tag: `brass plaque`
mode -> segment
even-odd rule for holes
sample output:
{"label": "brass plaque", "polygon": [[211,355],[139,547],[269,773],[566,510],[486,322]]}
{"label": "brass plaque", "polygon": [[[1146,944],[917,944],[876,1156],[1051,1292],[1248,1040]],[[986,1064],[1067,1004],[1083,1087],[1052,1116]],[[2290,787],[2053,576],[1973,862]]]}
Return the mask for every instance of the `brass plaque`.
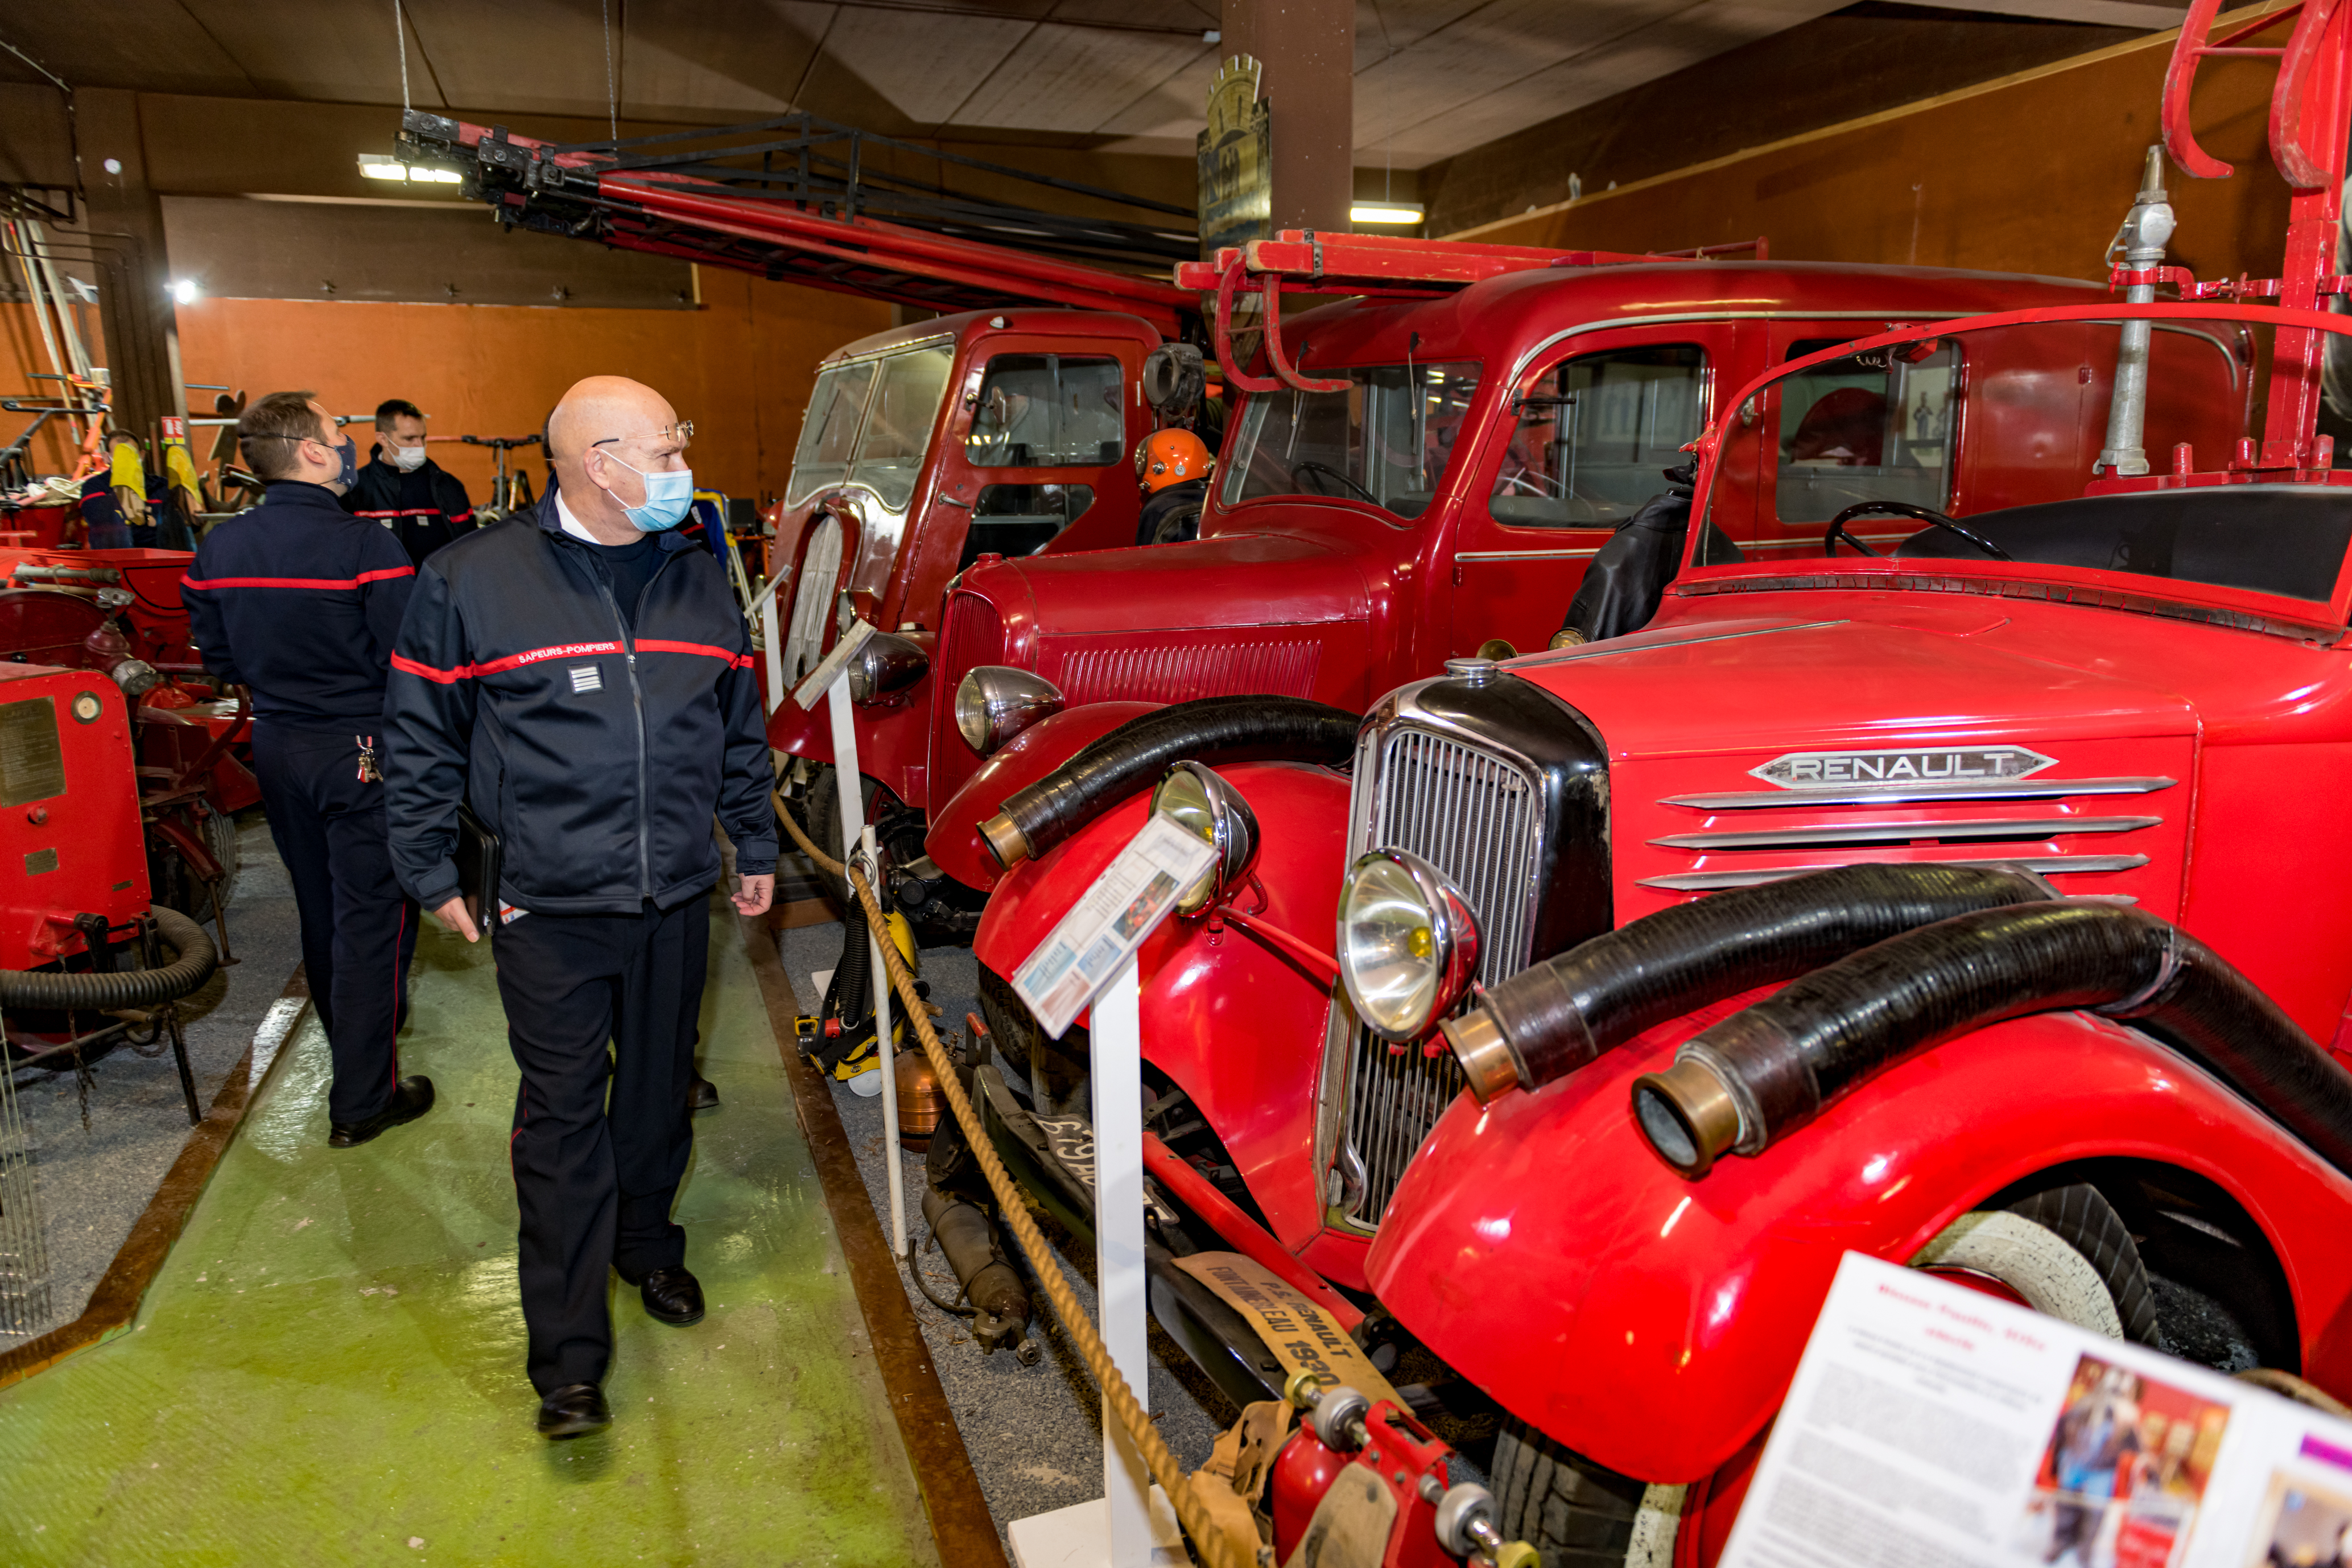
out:
{"label": "brass plaque", "polygon": [[30,876],[51,872],[58,868],[60,857],[57,848],[50,847],[27,854],[25,858],[26,875]]}
{"label": "brass plaque", "polygon": [[65,795],[67,790],[54,698],[42,698],[0,703],[0,805],[11,806]]}

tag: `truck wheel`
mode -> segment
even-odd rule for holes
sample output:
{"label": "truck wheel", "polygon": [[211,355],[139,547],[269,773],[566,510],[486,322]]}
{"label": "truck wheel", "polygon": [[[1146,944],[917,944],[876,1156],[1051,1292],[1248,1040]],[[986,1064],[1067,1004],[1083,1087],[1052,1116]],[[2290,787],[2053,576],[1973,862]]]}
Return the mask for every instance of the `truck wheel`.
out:
{"label": "truck wheel", "polygon": [[2095,1188],[2084,1183],[2038,1191],[1996,1210],[1971,1211],[1948,1227],[1910,1260],[1913,1267],[1962,1271],[1989,1277],[2013,1291],[2035,1310],[2113,1338],[2156,1343],[2157,1321],[2153,1292],[2137,1247],[2121,1216]]}
{"label": "truck wheel", "polygon": [[[2113,1338],[2156,1342],[2154,1295],[2129,1229],[2105,1197],[2086,1183],[2039,1191],[1998,1209],[1971,1211],[1949,1226],[1910,1260],[1912,1267],[1986,1276],[2011,1290],[2035,1310]],[[1644,1484],[1599,1467],[1515,1418],[1507,1418],[1497,1438],[1493,1471],[1499,1528],[1507,1539],[1524,1540],[1539,1550],[1546,1568],[1664,1568],[1671,1561],[1685,1489]]]}
{"label": "truck wheel", "polygon": [[[829,764],[818,766],[803,797],[803,826],[814,841],[831,857],[839,858],[842,833],[838,801],[839,779],[838,769]],[[841,908],[846,910],[852,897],[845,875],[817,868],[817,876]],[[874,802],[880,785],[872,779],[860,779],[866,822],[873,823]]]}
{"label": "truck wheel", "polygon": [[1685,1489],[1680,1486],[1650,1486],[1595,1464],[1514,1417],[1507,1417],[1497,1436],[1492,1476],[1499,1531],[1507,1540],[1522,1541],[1538,1549],[1544,1568],[1668,1568]]}

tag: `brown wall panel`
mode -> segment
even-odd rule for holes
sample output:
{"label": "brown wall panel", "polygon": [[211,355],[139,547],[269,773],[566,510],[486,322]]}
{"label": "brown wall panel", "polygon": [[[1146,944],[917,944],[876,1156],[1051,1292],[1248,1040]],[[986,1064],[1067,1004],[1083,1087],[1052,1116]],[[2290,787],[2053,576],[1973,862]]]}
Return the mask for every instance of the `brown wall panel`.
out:
{"label": "brown wall panel", "polygon": [[204,294],[237,298],[685,310],[693,302],[691,267],[685,261],[524,230],[503,231],[480,204],[467,203],[454,209],[399,203],[168,196],[162,199],[174,277],[195,281]]}
{"label": "brown wall panel", "polygon": [[[1453,237],[1547,247],[1656,250],[1768,236],[1775,258],[1960,267],[2084,278],[2103,278],[2102,253],[2137,190],[2145,149],[2158,137],[2158,104],[2174,36],[2164,34],[1742,153],[1461,232]],[[2173,172],[2168,184],[2180,224],[2172,256],[2204,275],[2275,275],[2283,247],[2287,192],[2269,164],[2263,139],[2273,68],[2265,60],[2210,61],[2200,79],[2195,115],[2203,145],[2240,166],[2233,180],[2197,182]],[[2284,26],[2257,42],[2284,41]]]}
{"label": "brown wall panel", "polygon": [[[289,387],[315,388],[337,413],[366,413],[385,397],[406,397],[426,410],[435,436],[530,434],[569,384],[589,374],[624,374],[652,384],[698,426],[692,458],[698,481],[738,496],[757,497],[782,490],[817,362],[837,345],[891,325],[888,305],[709,270],[701,276],[702,309],[682,311],[205,299],[177,311],[188,380],[233,385],[253,395]],[[0,304],[0,395],[39,389],[28,374],[47,368],[28,306]],[[488,453],[454,442],[436,442],[432,455],[482,499],[492,471]],[[40,472],[64,471],[72,460],[61,446],[44,441],[33,453]],[[0,415],[0,426],[11,438],[29,416]],[[191,395],[192,413],[205,410],[211,395]],[[368,426],[354,429],[363,454],[369,442]],[[196,441],[200,458],[211,448],[207,430]]]}

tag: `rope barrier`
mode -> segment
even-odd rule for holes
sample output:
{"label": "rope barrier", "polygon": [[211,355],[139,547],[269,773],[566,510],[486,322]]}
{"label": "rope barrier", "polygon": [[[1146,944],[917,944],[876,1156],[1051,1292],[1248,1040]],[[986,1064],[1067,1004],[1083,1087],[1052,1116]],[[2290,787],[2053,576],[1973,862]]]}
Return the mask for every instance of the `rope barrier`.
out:
{"label": "rope barrier", "polygon": [[[1170,1499],[1188,1536],[1201,1548],[1211,1568],[1254,1568],[1269,1558],[1254,1547],[1245,1552],[1193,1495],[1182,1469],[1109,1355],[1030,1215],[1023,1195],[1003,1165],[931,1024],[895,942],[879,942],[891,983],[931,1065],[938,1086],[963,1131],[1003,1215],[1056,1314],[1102,1391],[1105,1404],[1134,1443],[1151,1475]],[[845,874],[865,909],[871,930],[883,931],[885,915],[863,866],[848,866],[824,854],[809,837],[778,792],[771,792],[774,809],[798,847],[827,874]]]}

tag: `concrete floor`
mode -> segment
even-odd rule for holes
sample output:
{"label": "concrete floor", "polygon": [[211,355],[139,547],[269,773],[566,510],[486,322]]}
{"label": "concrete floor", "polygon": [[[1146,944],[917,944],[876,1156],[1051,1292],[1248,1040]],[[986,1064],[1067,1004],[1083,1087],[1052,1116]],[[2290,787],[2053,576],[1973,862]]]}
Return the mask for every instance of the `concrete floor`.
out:
{"label": "concrete floor", "polygon": [[698,1121],[695,1158],[677,1208],[711,1306],[704,1322],[681,1331],[653,1322],[616,1281],[611,1431],[558,1445],[536,1436],[514,1279],[515,1203],[504,1157],[516,1082],[488,952],[428,927],[420,946],[404,1065],[433,1077],[441,1098],[431,1115],[354,1151],[326,1147],[326,1042],[308,1021],[289,1043],[152,1289],[134,1329],[0,1393],[0,1556],[11,1564],[403,1563],[923,1564],[937,1559],[732,912],[716,905],[702,1062],[727,1107]]}
{"label": "concrete floor", "polygon": [[[964,1322],[926,1301],[902,1270],[901,1279],[1000,1532],[1012,1521],[1103,1495],[1099,1393],[1039,1289],[1030,1287],[1037,1316],[1032,1326],[1046,1351],[1038,1365],[1022,1368],[1006,1350],[983,1356],[966,1332]],[[1150,1331],[1153,1361],[1147,1400],[1164,1438],[1187,1471],[1204,1462],[1217,1434],[1238,1415],[1156,1325]],[[863,1099],[835,1085],[835,1101],[887,1237],[887,1169],[879,1098]],[[936,948],[920,953],[921,972],[943,1014],[935,1023],[943,1035],[977,1008],[977,963],[969,948]],[[782,962],[804,1009],[823,994],[814,976],[839,963],[841,926],[824,923],[780,933]],[[930,1241],[919,1207],[924,1159],[898,1151],[907,1200],[907,1231],[933,1291],[950,1300],[959,1293],[954,1275]],[[1078,1247],[1049,1216],[1033,1207],[1032,1213],[1056,1250],[1087,1312],[1095,1310],[1092,1247]],[[699,1118],[698,1135],[731,1110]]]}
{"label": "concrete floor", "polygon": [[[77,1318],[190,1132],[184,1101],[169,1047],[159,1042],[158,1055],[146,1058],[121,1045],[90,1065],[86,1081],[68,1069],[20,1068],[16,1074],[19,1100],[35,1149],[35,1172],[51,1277],[48,1317],[32,1331],[38,1333]],[[299,926],[289,881],[258,810],[246,814],[238,825],[240,865],[227,899],[230,944],[240,963],[221,969],[184,1005],[184,1032],[201,1107],[208,1106],[299,963]]]}

